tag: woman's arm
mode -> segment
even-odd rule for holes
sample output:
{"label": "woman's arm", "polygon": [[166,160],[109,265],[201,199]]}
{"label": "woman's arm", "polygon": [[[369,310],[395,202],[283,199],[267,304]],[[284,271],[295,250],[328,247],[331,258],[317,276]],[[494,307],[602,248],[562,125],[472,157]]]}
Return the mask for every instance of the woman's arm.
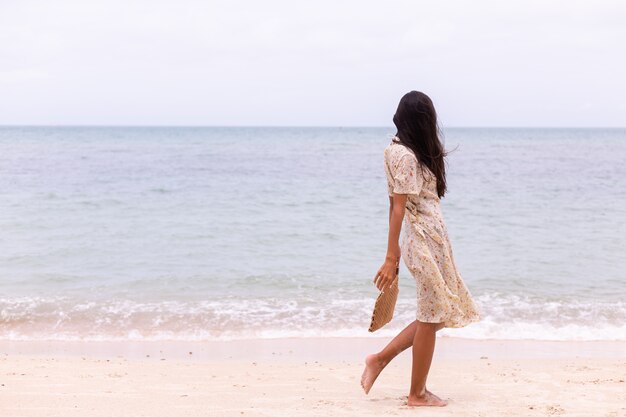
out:
{"label": "woman's arm", "polygon": [[399,261],[400,257],[399,239],[401,231],[402,223],[404,217],[407,195],[405,194],[396,194],[394,193],[391,199],[392,203],[390,210],[389,230],[388,237],[388,242],[386,259],[390,259],[395,262]]}
{"label": "woman's arm", "polygon": [[374,282],[379,290],[383,291],[390,285],[395,275],[396,269],[400,259],[399,239],[403,220],[405,212],[405,207],[407,194],[394,194],[390,196],[389,227],[387,251],[384,263],[378,271],[374,278]]}

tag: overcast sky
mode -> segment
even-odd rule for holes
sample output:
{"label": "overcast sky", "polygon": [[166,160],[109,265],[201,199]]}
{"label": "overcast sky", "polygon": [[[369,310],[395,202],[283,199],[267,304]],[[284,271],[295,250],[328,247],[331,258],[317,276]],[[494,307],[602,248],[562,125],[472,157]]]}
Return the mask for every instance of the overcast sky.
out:
{"label": "overcast sky", "polygon": [[443,126],[626,126],[626,1],[531,1],[361,1],[271,1],[162,1],[154,0],[56,1],[0,0],[0,124],[244,125],[389,126],[399,98],[411,89],[421,90],[433,98]]}

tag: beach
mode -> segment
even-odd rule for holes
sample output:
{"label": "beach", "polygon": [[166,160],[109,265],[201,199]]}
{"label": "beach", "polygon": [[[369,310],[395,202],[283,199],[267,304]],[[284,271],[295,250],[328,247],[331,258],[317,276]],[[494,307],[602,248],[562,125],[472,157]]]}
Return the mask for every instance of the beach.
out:
{"label": "beach", "polygon": [[401,263],[399,296],[392,322],[372,335],[367,332],[377,291],[371,280],[384,258],[388,227],[388,201],[382,159],[389,128],[1,127],[0,132],[0,189],[4,193],[0,222],[5,238],[0,240],[0,417],[97,416],[369,416],[414,414],[453,416],[626,416],[626,312],[623,249],[626,245],[626,192],[616,185],[626,177],[626,129],[446,129],[447,147],[457,150],[450,155],[449,192],[441,203],[458,266],[481,311],[481,321],[459,329],[444,329],[439,332],[427,388],[450,403],[441,409],[413,410],[404,405],[410,382],[411,351],[404,352],[385,369],[367,396],[359,386],[365,355],[375,352],[416,317],[416,281]]}
{"label": "beach", "polygon": [[[63,1],[0,1],[0,97],[0,185],[0,417],[362,417],[377,416],[529,417],[539,416],[626,417],[626,83],[625,79],[626,2],[390,2]],[[381,308],[380,293],[390,275],[397,276],[397,297]],[[393,314],[382,328],[368,332],[380,312]]]}
{"label": "beach", "polygon": [[368,395],[364,394],[359,384],[363,357],[381,347],[388,338],[295,338],[201,342],[0,342],[1,391],[0,414],[4,417],[66,416],[280,416],[321,416],[437,415],[446,416],[626,416],[626,342],[571,342],[471,340],[439,336],[427,387],[450,403],[445,407],[426,410],[405,406],[410,375],[411,355],[408,349],[385,368]]}

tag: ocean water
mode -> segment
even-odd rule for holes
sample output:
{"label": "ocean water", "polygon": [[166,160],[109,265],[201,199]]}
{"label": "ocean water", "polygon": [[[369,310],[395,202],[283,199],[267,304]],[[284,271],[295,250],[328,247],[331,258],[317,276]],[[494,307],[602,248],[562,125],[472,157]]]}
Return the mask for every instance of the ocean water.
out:
{"label": "ocean water", "polygon": [[[183,340],[320,336],[390,336],[415,318],[416,284],[403,264],[400,271],[400,296],[394,321],[374,335],[366,332],[377,291],[371,279],[385,257],[388,207],[382,155],[392,128],[188,128],[112,127],[1,127],[0,140],[0,339],[24,340],[47,339],[74,340],[176,339]],[[452,152],[448,158],[449,190],[441,204],[460,272],[483,313],[483,320],[461,329],[444,329],[441,335],[483,339],[626,340],[626,129],[445,129],[445,144]]]}

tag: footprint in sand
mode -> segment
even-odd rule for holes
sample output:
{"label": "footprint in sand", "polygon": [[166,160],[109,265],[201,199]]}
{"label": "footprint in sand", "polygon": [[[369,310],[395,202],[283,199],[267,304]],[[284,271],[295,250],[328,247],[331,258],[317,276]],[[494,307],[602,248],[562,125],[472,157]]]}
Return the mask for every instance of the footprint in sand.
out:
{"label": "footprint in sand", "polygon": [[546,407],[546,411],[547,411],[549,415],[559,415],[564,413],[566,411],[558,405],[551,405]]}

